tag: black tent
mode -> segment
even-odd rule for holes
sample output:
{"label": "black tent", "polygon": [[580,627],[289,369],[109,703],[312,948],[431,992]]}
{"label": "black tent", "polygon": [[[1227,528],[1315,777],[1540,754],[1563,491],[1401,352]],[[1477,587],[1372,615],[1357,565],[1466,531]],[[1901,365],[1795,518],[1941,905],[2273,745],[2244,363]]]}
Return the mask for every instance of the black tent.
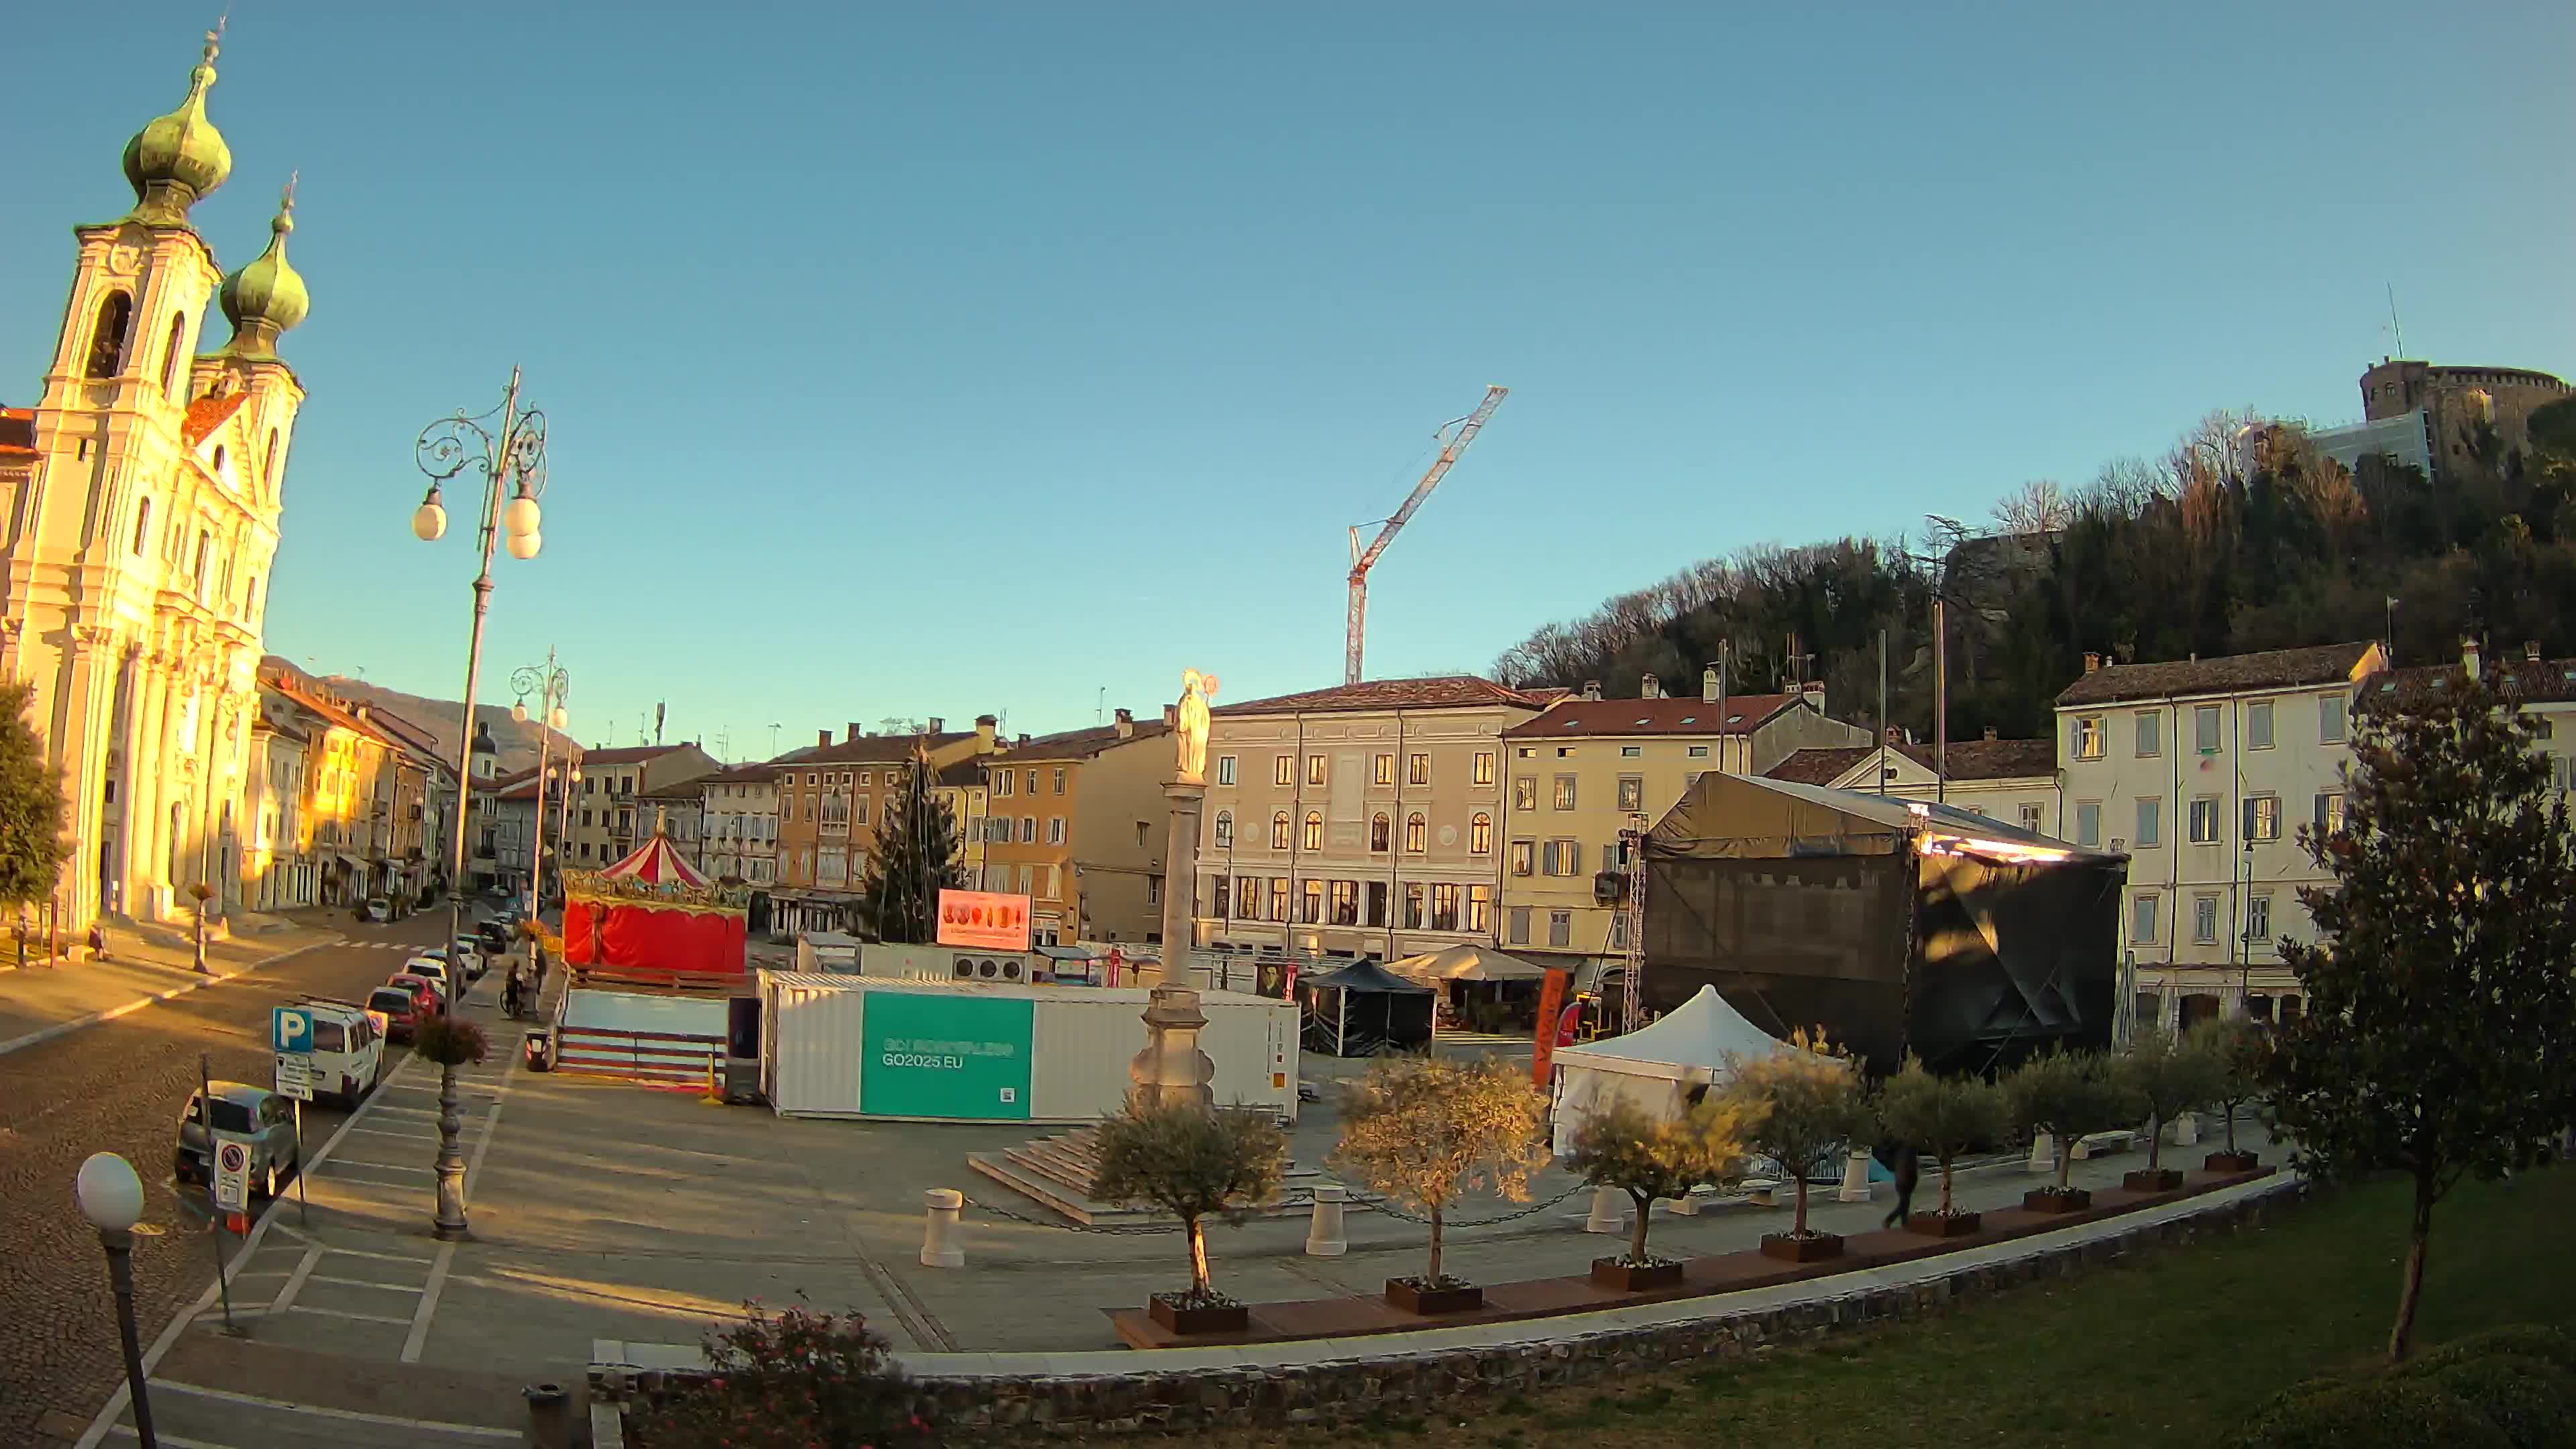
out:
{"label": "black tent", "polygon": [[1306,993],[1304,1039],[1305,1048],[1338,1057],[1368,1056],[1384,1049],[1404,1050],[1428,1045],[1432,1037],[1434,989],[1397,977],[1373,961],[1364,960],[1332,973],[1300,983]]}
{"label": "black tent", "polygon": [[1893,1071],[1909,1050],[1937,1070],[1986,1071],[2049,1043],[2095,1048],[2111,1044],[2119,987],[2118,909],[2128,858],[2093,851],[1946,806],[1770,779],[1706,774],[1648,834],[1644,921],[1646,1003],[1669,1010],[1708,984],[1758,1026],[1779,1036],[1814,1026],[1863,1055],[1874,1072]]}

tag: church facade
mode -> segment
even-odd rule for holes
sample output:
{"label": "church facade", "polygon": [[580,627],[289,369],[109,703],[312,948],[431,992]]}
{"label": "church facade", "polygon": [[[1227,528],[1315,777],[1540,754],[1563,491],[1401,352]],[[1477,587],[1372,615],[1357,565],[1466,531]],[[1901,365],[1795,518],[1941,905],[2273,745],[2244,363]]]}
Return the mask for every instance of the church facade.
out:
{"label": "church facade", "polygon": [[[260,769],[257,665],[293,431],[306,392],[276,345],[307,314],[307,290],[285,256],[293,221],[291,184],[262,255],[228,276],[190,222],[190,207],[227,180],[232,157],[205,110],[218,47],[211,35],[179,108],[146,124],[123,152],[135,207],[116,221],[75,227],[78,251],[57,345],[35,406],[0,414],[0,673],[33,686],[32,718],[61,774],[74,850],[54,899],[73,930],[104,913],[148,920],[185,919],[196,883],[231,897],[250,829],[241,809],[249,777]],[[222,346],[203,346],[216,309],[231,329]]]}

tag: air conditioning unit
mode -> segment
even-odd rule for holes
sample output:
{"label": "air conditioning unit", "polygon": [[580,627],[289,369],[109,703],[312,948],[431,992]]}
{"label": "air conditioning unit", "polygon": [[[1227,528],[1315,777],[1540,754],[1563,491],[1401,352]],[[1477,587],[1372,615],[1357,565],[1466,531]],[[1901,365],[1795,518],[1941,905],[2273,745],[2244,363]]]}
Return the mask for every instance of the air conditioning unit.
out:
{"label": "air conditioning unit", "polygon": [[1625,874],[1613,871],[1597,872],[1592,880],[1596,903],[1605,905],[1620,902],[1627,896],[1627,878]]}

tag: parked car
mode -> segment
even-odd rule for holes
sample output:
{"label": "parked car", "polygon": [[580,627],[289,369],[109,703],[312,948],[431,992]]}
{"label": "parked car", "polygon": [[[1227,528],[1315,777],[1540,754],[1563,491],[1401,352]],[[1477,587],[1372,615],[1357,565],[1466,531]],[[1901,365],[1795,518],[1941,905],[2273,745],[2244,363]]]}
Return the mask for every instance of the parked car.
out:
{"label": "parked car", "polygon": [[370,898],[363,903],[357,912],[359,919],[371,923],[386,923],[392,920],[391,904],[383,898]]}
{"label": "parked car", "polygon": [[312,1045],[309,1053],[315,1094],[352,1108],[381,1081],[384,1032],[367,1008],[334,999],[314,998],[299,1004],[311,1018]]}
{"label": "parked car", "polygon": [[411,1041],[417,1027],[427,1016],[420,994],[409,984],[403,984],[417,979],[397,975],[394,982],[372,990],[366,1003],[370,1012],[384,1016],[386,1040],[407,1043]]}
{"label": "parked car", "polygon": [[395,974],[388,979],[387,986],[402,989],[412,994],[416,1019],[423,1020],[444,1013],[445,1006],[438,982],[407,970]]}
{"label": "parked car", "polygon": [[482,946],[494,954],[505,953],[515,948],[517,937],[517,925],[514,917],[497,917],[480,923],[476,930]]}
{"label": "parked car", "polygon": [[454,1004],[458,994],[458,984],[441,953],[424,952],[411,956],[401,968],[406,972],[426,977],[436,984],[442,1010]]}
{"label": "parked car", "polygon": [[467,981],[479,981],[488,971],[488,960],[479,943],[469,936],[457,936],[449,947],[447,959],[461,964]]}
{"label": "parked car", "polygon": [[[299,1167],[292,1101],[267,1089],[237,1082],[216,1081],[209,1084],[212,1091],[211,1119],[216,1132],[246,1136],[250,1148],[249,1179],[253,1194],[273,1198],[280,1183]],[[192,1093],[177,1125],[173,1172],[180,1181],[202,1181],[211,1186],[213,1176],[200,1093]]]}

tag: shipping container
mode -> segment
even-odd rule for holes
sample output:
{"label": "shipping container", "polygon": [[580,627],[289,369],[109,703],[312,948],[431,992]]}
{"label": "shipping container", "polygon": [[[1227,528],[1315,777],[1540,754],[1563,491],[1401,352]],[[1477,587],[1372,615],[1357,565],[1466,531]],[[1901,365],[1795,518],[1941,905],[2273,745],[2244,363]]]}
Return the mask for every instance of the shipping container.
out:
{"label": "shipping container", "polygon": [[[763,971],[760,978],[764,1091],[780,1115],[992,1122],[1086,1122],[1115,1111],[1129,1090],[1129,1065],[1146,1044],[1147,990],[918,981]],[[1297,1110],[1296,1007],[1286,1002],[1239,993],[1206,992],[1200,1002],[1208,1021],[1198,1040],[1214,1066],[1213,1093],[1218,1104],[1259,1107],[1293,1121]]]}

